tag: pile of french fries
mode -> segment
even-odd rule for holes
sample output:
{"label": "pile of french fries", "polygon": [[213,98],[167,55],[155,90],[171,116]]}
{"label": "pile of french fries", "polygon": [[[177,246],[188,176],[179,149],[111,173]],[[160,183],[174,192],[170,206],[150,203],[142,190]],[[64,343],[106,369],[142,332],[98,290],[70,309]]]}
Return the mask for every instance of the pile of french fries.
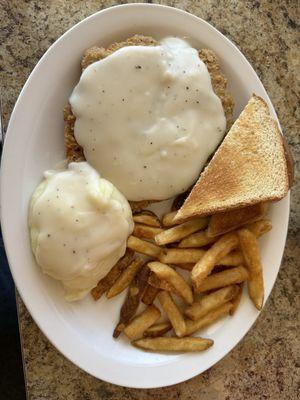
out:
{"label": "pile of french fries", "polygon": [[[259,247],[257,239],[272,228],[270,221],[264,217],[264,213],[254,216],[243,209],[222,215],[222,223],[218,225],[219,216],[196,218],[180,223],[173,220],[180,205],[180,201],[175,199],[171,211],[163,216],[162,221],[153,213],[146,210],[133,215],[135,225],[133,235],[128,238],[126,254],[119,261],[91,292],[94,299],[98,300],[105,292],[108,300],[127,289],[127,295],[120,311],[119,321],[113,333],[115,339],[123,332],[134,346],[145,350],[175,352],[203,351],[213,345],[213,340],[191,336],[225,316],[234,314],[238,307],[242,295],[244,282],[247,282],[249,296],[256,308],[261,309],[263,304],[264,296],[263,274]],[[143,303],[145,309],[136,316],[138,306]],[[186,270],[184,278],[177,270]],[[249,214],[255,222],[249,222]],[[219,233],[217,226],[223,226]]]}

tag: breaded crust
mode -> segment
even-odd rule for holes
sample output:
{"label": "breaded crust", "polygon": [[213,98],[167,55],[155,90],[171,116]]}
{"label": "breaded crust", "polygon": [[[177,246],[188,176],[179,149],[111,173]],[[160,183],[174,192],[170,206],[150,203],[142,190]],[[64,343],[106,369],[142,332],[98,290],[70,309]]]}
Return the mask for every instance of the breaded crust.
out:
{"label": "breaded crust", "polygon": [[[227,90],[227,80],[221,72],[219,63],[216,54],[211,50],[203,49],[199,51],[199,56],[206,65],[210,74],[213,88],[218,97],[221,99],[227,122],[227,130],[231,127],[232,121],[234,102],[232,97]],[[81,65],[82,71],[89,65],[106,57],[122,47],[138,45],[150,46],[154,46],[159,43],[151,37],[139,35],[135,35],[122,42],[114,43],[107,48],[99,47],[93,47],[87,50],[82,58]],[[77,142],[74,136],[74,125],[76,119],[72,112],[70,105],[68,103],[64,109],[64,117],[65,125],[64,132],[66,151],[66,155],[69,162],[76,161],[74,162],[84,161],[85,159],[82,147]],[[144,201],[130,202],[133,211],[139,211],[155,201],[149,200]]]}

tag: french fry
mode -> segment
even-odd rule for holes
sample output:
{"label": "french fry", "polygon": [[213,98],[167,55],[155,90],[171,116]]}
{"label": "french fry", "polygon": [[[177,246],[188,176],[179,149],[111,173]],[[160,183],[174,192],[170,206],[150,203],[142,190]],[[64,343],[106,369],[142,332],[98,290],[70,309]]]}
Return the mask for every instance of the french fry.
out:
{"label": "french fry", "polygon": [[96,300],[100,299],[103,294],[111,287],[116,280],[127,267],[130,263],[132,260],[134,256],[134,251],[130,249],[126,249],[125,255],[116,263],[104,278],[99,281],[96,287],[92,289],[91,293],[94,299],[95,300]]}
{"label": "french fry", "polygon": [[134,236],[130,236],[128,239],[127,243],[127,247],[139,253],[147,255],[153,258],[158,258],[162,252],[162,249],[158,246],[154,244],[147,241],[142,240]]}
{"label": "french fry", "polygon": [[134,278],[129,287],[126,298],[121,308],[119,321],[113,333],[113,337],[117,338],[124,329],[125,327],[130,321],[133,317],[139,305],[139,303],[144,293],[147,286],[147,282],[150,271],[148,267],[145,264],[142,268]]}
{"label": "french fry", "polygon": [[155,299],[157,294],[159,291],[159,289],[153,286],[152,286],[148,283],[147,287],[142,298],[142,302],[147,305],[151,305]]}
{"label": "french fry", "polygon": [[187,304],[193,304],[193,293],[190,287],[180,274],[174,270],[174,269],[167,265],[159,262],[149,262],[148,265],[151,271],[155,273],[160,279],[168,282],[174,287],[176,291],[183,299]]}
{"label": "french fry", "polygon": [[239,243],[238,237],[236,233],[228,233],[223,236],[216,242],[212,246],[197,263],[194,267],[191,273],[191,277],[195,287],[197,288],[203,281],[211,272],[213,270],[214,266],[218,264],[221,260],[224,257],[237,247]]}
{"label": "french fry", "polygon": [[177,336],[180,337],[184,336],[186,328],[184,318],[176,304],[174,302],[170,294],[166,291],[160,291],[157,296],[158,299],[161,305],[172,325],[174,331]]}
{"label": "french fry", "polygon": [[148,279],[148,283],[153,287],[158,289],[163,290],[175,292],[176,291],[172,284],[169,282],[163,279],[161,279],[153,272],[151,272]]}
{"label": "french fry", "polygon": [[239,290],[239,285],[232,285],[220,289],[209,294],[203,297],[199,300],[195,302],[184,311],[185,315],[191,319],[196,320],[204,316],[212,310],[217,308],[223,304],[227,302],[232,300],[237,294]]}
{"label": "french fry", "polygon": [[153,325],[144,332],[143,336],[146,337],[158,337],[166,333],[172,329],[172,326],[170,322],[168,321],[160,323],[158,323]]}
{"label": "french fry", "polygon": [[131,340],[137,339],[138,338],[152,325],[160,318],[161,314],[160,310],[156,307],[154,305],[150,305],[140,314],[138,315],[125,327],[124,332],[127,337]]}
{"label": "french fry", "polygon": [[250,230],[243,228],[238,233],[240,241],[240,245],[242,249],[245,260],[249,273],[248,287],[249,295],[255,306],[259,310],[262,308],[264,299],[264,289],[263,274],[260,253],[258,243],[256,237]]}
{"label": "french fry", "polygon": [[160,228],[161,226],[161,224],[159,218],[152,212],[148,210],[142,210],[142,211],[138,213],[133,215],[133,221],[136,223],[138,223],[154,227]]}
{"label": "french fry", "polygon": [[209,223],[208,230],[208,236],[212,237],[221,235],[236,229],[248,223],[256,221],[260,219],[265,215],[267,208],[266,203],[259,203],[240,208],[214,214],[211,218]]}
{"label": "french fry", "polygon": [[123,291],[123,290],[129,286],[134,277],[137,273],[142,267],[145,263],[145,261],[140,258],[136,258],[121,274],[109,290],[106,295],[108,299],[109,299],[117,295]]}
{"label": "french fry", "polygon": [[230,311],[232,307],[232,303],[230,302],[226,302],[228,303],[223,304],[217,308],[211,311],[201,318],[199,319],[194,321],[190,320],[186,320],[186,336],[192,335],[193,334],[201,329],[210,325],[222,317],[228,314]]}
{"label": "french fry", "polygon": [[238,251],[233,251],[227,255],[220,260],[217,265],[230,266],[236,266],[243,265],[245,262],[242,252]]}
{"label": "french fry", "polygon": [[207,277],[201,284],[197,286],[196,291],[200,293],[205,292],[211,290],[218,289],[226,286],[235,284],[243,282],[249,279],[249,273],[244,267],[240,266],[238,267],[231,268],[221,272],[214,273]]}
{"label": "french fry", "polygon": [[155,242],[159,245],[164,245],[170,243],[176,242],[189,235],[197,231],[206,227],[209,219],[206,217],[204,218],[199,218],[188,221],[170,228],[157,234],[155,237]]}
{"label": "french fry", "polygon": [[135,223],[133,233],[134,236],[140,238],[150,239],[154,239],[156,235],[161,234],[159,233],[163,232],[163,229],[151,226]]}
{"label": "french fry", "polygon": [[169,249],[165,249],[159,256],[159,261],[166,264],[179,264],[196,263],[203,257],[206,252],[205,250],[199,249],[184,249],[173,248]]}
{"label": "french fry", "polygon": [[173,221],[175,216],[176,216],[177,212],[178,211],[171,211],[171,212],[164,214],[162,220],[162,224],[164,227],[168,227],[176,225],[176,222]]}
{"label": "french fry", "polygon": [[210,237],[207,234],[207,230],[203,230],[205,231],[200,231],[192,234],[182,240],[178,245],[179,248],[193,248],[202,247],[215,242],[218,238]]}
{"label": "french fry", "polygon": [[243,287],[244,283],[243,282],[240,284],[236,286],[238,286],[238,290],[236,295],[235,296],[231,301],[232,305],[232,307],[230,311],[230,315],[234,315],[234,314],[239,306],[243,291]]}
{"label": "french fry", "polygon": [[248,229],[257,237],[259,237],[266,233],[272,229],[272,224],[270,220],[268,219],[264,219],[247,225],[244,227]]}
{"label": "french fry", "polygon": [[214,342],[210,339],[206,339],[189,337],[184,338],[166,337],[157,337],[155,338],[145,338],[134,341],[132,344],[137,347],[146,350],[157,352],[161,351],[174,352],[194,352],[203,351],[207,349],[212,346]]}

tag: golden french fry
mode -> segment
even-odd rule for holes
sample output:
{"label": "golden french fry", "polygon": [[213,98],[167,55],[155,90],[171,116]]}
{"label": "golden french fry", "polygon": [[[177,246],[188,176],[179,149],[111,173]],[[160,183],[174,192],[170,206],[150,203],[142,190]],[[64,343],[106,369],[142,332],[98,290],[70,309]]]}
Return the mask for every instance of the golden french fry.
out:
{"label": "golden french fry", "polygon": [[248,229],[257,237],[259,237],[266,233],[272,229],[272,224],[270,220],[268,219],[264,219],[247,225],[244,227]]}
{"label": "golden french fry", "polygon": [[203,297],[199,300],[195,302],[185,310],[184,314],[191,319],[196,320],[204,316],[212,310],[217,308],[223,304],[226,303],[234,298],[239,290],[239,287],[236,285],[232,285],[220,289],[209,294]]}
{"label": "golden french fry", "polygon": [[147,305],[151,305],[155,299],[157,294],[159,291],[159,289],[153,286],[151,286],[148,282],[148,284],[142,299],[142,302]]}
{"label": "golden french fry", "polygon": [[161,224],[159,218],[152,212],[148,210],[142,210],[142,211],[133,215],[133,221],[136,223],[138,223],[154,227],[158,227],[159,229],[161,226]]}
{"label": "golden french fry", "polygon": [[194,321],[190,320],[186,320],[186,336],[191,335],[203,328],[208,326],[229,313],[231,308],[232,308],[232,303],[230,302],[226,302],[228,303],[223,304],[219,307],[211,311],[203,317],[199,319]]}
{"label": "golden french fry", "polygon": [[153,272],[151,272],[149,276],[148,281],[149,285],[150,285],[155,288],[163,290],[175,292],[175,289],[171,283],[163,279],[161,279]]}
{"label": "golden french fry", "polygon": [[189,235],[197,231],[206,227],[208,223],[208,216],[203,218],[199,218],[188,221],[170,228],[160,233],[155,236],[155,242],[159,245],[164,245],[170,243],[176,242]]}
{"label": "golden french fry", "polygon": [[248,285],[249,295],[254,304],[256,308],[260,310],[262,308],[264,299],[264,289],[263,274],[260,253],[258,244],[257,240],[255,236],[252,232],[247,229],[243,228],[238,233],[240,241],[240,245],[242,249],[245,260],[245,262],[249,272],[249,276]]}
{"label": "golden french fry", "polygon": [[171,212],[164,214],[164,216],[162,218],[162,225],[165,227],[173,226],[176,225],[176,222],[173,221],[174,218],[177,213],[177,211],[171,211]]}
{"label": "golden french fry", "polygon": [[98,300],[113,284],[116,280],[127,267],[130,263],[132,260],[134,256],[134,251],[130,249],[126,249],[125,255],[116,263],[104,278],[99,281],[96,287],[92,289],[91,293],[94,299],[94,300]]}
{"label": "golden french fry", "polygon": [[124,329],[125,327],[133,317],[139,305],[141,299],[144,293],[147,286],[147,282],[150,271],[148,267],[144,265],[134,278],[130,285],[128,289],[127,295],[123,304],[121,308],[120,313],[119,321],[113,333],[113,337],[117,338]]}
{"label": "golden french fry", "polygon": [[183,299],[187,304],[193,304],[193,293],[191,288],[183,278],[183,277],[171,267],[165,264],[158,262],[149,262],[148,265],[151,271],[155,273],[160,279],[168,282],[174,287],[176,291]]}
{"label": "golden french fry", "polygon": [[236,295],[235,296],[231,301],[232,305],[232,307],[230,311],[230,315],[234,315],[234,314],[239,306],[243,291],[243,283],[244,285],[243,281],[241,284],[237,285],[238,286],[238,290]]}
{"label": "golden french fry", "polygon": [[249,279],[249,273],[244,267],[240,266],[238,267],[231,268],[218,273],[214,273],[209,276],[199,285],[197,287],[196,291],[201,293],[207,291],[221,288],[226,286],[235,284],[243,282]]}
{"label": "golden french fry", "polygon": [[171,337],[158,337],[154,338],[145,338],[134,341],[132,344],[137,347],[145,350],[158,351],[192,352],[204,351],[213,345],[213,340],[209,339],[196,338],[192,337],[179,338]]}
{"label": "golden french fry", "polygon": [[134,236],[130,236],[128,239],[127,243],[127,247],[139,253],[141,253],[149,256],[153,258],[158,258],[162,252],[162,249],[158,246],[154,244],[144,240],[138,238]]}
{"label": "golden french fry", "polygon": [[185,248],[202,247],[215,242],[218,239],[214,237],[209,237],[207,234],[207,230],[203,230],[205,231],[200,231],[192,234],[185,238],[179,243],[178,247],[181,248]]}
{"label": "golden french fry", "polygon": [[221,260],[221,259],[231,252],[235,248],[239,245],[239,241],[238,237],[236,233],[228,233],[223,236],[216,242],[212,246],[197,263],[194,267],[191,273],[191,277],[194,284],[196,288],[201,284],[206,277],[210,274],[216,264],[217,265]]}
{"label": "golden french fry", "polygon": [[181,264],[196,263],[203,257],[206,252],[205,250],[199,249],[187,249],[169,248],[171,249],[166,249],[160,254],[159,258],[160,262],[167,264]]}
{"label": "golden french fry", "polygon": [[242,252],[238,251],[233,251],[221,259],[218,263],[218,265],[229,266],[236,266],[243,265],[245,262]]}
{"label": "golden french fry", "polygon": [[174,331],[177,336],[180,337],[184,336],[186,328],[184,318],[176,304],[174,302],[170,294],[166,291],[162,291],[158,293],[157,297],[161,305],[172,325]]}
{"label": "golden french fry", "polygon": [[125,327],[124,332],[127,337],[131,340],[137,339],[139,337],[152,325],[160,318],[161,314],[160,310],[156,307],[154,305],[150,305],[140,314],[138,315]]}
{"label": "golden french fry", "polygon": [[153,325],[144,332],[143,336],[146,337],[158,337],[166,333],[172,329],[172,326],[170,322],[169,321],[165,321],[167,322],[164,322]]}
{"label": "golden french fry", "polygon": [[119,277],[111,287],[107,293],[106,295],[108,299],[109,299],[117,295],[122,292],[125,288],[129,286],[134,277],[137,273],[142,267],[145,262],[145,261],[139,258],[136,258],[121,274]]}
{"label": "golden french fry", "polygon": [[151,226],[135,223],[133,233],[134,236],[140,238],[150,239],[154,239],[156,235],[161,234],[159,233],[163,232],[163,229]]}

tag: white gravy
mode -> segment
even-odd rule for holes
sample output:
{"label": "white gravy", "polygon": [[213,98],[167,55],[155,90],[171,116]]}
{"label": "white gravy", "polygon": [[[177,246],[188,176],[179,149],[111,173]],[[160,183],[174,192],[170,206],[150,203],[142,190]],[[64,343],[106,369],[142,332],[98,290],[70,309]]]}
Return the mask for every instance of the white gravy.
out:
{"label": "white gravy", "polygon": [[83,148],[86,159],[105,178],[112,182],[124,195],[128,200],[160,200],[169,198],[184,191],[194,183],[208,158],[221,141],[225,133],[226,121],[220,99],[215,94],[212,88],[210,76],[205,65],[200,59],[197,51],[179,38],[166,38],[157,46],[134,46],[121,48],[103,60],[94,63],[85,69],[70,98],[70,102],[76,120],[74,133],[77,141]]}

